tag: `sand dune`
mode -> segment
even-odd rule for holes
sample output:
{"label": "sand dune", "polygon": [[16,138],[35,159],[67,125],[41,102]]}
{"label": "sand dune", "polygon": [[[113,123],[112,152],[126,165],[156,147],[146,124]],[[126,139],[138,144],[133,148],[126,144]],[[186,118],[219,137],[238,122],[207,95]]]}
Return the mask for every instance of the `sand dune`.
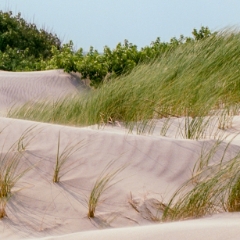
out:
{"label": "sand dune", "polygon": [[[1,156],[12,156],[9,150],[14,143],[22,155],[19,167],[23,169],[30,167],[29,171],[22,177],[13,189],[14,193],[7,204],[6,210],[8,217],[0,220],[0,239],[126,239],[239,239],[240,230],[239,225],[239,213],[223,213],[195,220],[167,223],[158,223],[156,218],[161,216],[162,212],[156,210],[157,204],[166,203],[174,192],[187,180],[191,177],[191,171],[200,154],[202,147],[214,145],[214,139],[198,141],[169,137],[162,137],[158,134],[148,135],[127,134],[125,129],[120,126],[106,126],[103,130],[95,127],[79,128],[12,119],[0,117],[0,129],[4,129],[0,135],[0,143],[2,147]],[[55,99],[66,94],[71,94],[84,88],[76,77],[66,74],[61,71],[45,71],[47,72],[23,73],[16,73],[0,72],[0,111],[6,111],[13,103],[22,104],[28,101],[51,97]],[[116,177],[112,186],[103,195],[96,211],[96,218],[88,219],[87,201],[94,183],[104,169],[110,162],[114,163],[109,167],[113,171],[121,166],[125,167]],[[59,136],[60,136],[60,154],[67,147],[79,144],[80,148],[66,162],[61,172],[60,183],[53,183],[52,180],[57,153]],[[233,136],[240,128],[240,117],[235,117],[233,127],[229,133]],[[230,148],[233,152],[239,148],[240,140],[236,137]],[[134,207],[129,203],[134,203]]]}
{"label": "sand dune", "polygon": [[61,97],[67,95],[82,91],[86,88],[81,80],[77,74],[68,74],[63,72],[63,70],[47,70],[49,71],[23,72],[12,72],[0,71],[0,106],[1,112],[6,112],[7,108],[8,109],[14,105],[23,104],[29,101],[37,101],[45,99],[51,99],[56,100]]}

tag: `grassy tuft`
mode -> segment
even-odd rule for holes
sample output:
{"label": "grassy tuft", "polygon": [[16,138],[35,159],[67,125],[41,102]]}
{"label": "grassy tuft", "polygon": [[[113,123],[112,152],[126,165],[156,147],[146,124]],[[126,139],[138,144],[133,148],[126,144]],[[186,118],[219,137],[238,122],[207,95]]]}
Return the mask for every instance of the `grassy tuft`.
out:
{"label": "grassy tuft", "polygon": [[[169,202],[166,209],[164,210],[162,219],[163,221],[187,219],[192,218],[196,218],[215,213],[226,211],[240,211],[240,175],[239,171],[240,167],[240,151],[236,152],[234,157],[229,157],[229,151],[230,143],[224,145],[226,146],[222,150],[223,142],[218,140],[208,151],[202,153],[198,161],[193,170],[193,177],[177,190]],[[214,157],[218,157],[218,161],[212,161]],[[222,155],[219,155],[220,151]]]}
{"label": "grassy tuft", "polygon": [[28,167],[24,167],[20,164],[23,156],[23,154],[17,151],[16,150],[15,152],[13,148],[10,148],[8,152],[0,157],[0,218],[7,216],[5,208],[6,208],[7,203],[10,198],[12,194],[12,190],[13,188],[22,176],[32,168]]}
{"label": "grassy tuft", "polygon": [[71,144],[67,146],[60,152],[60,148],[61,142],[60,131],[58,137],[57,153],[55,165],[54,169],[53,180],[54,183],[58,183],[59,182],[62,175],[60,175],[60,173],[63,167],[69,158],[75,153],[82,147],[81,143],[83,142],[81,141],[74,144]]}
{"label": "grassy tuft", "polygon": [[30,143],[36,136],[39,132],[37,133],[35,132],[31,137],[31,133],[36,127],[37,126],[32,126],[28,128],[20,135],[22,136],[20,136],[17,144],[17,148],[19,152],[25,151],[27,147],[28,147]]}
{"label": "grassy tuft", "polygon": [[117,175],[118,174],[125,169],[126,166],[123,166],[118,168],[114,170],[111,170],[110,168],[113,164],[116,161],[111,161],[101,173],[97,179],[91,191],[88,201],[88,217],[90,218],[94,218],[95,216],[96,208],[98,205],[101,197],[104,192],[116,183],[117,182],[113,182],[114,179]]}

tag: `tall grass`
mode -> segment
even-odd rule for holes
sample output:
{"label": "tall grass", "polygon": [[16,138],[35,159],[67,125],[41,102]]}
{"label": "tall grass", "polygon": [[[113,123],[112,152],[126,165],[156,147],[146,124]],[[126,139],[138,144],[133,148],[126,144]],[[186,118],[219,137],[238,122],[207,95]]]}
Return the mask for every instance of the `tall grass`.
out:
{"label": "tall grass", "polygon": [[[37,103],[33,104],[29,103],[19,109],[13,109],[9,112],[8,116],[40,121],[83,126],[84,125],[99,124],[117,121],[124,122],[125,126],[132,130],[137,126],[140,133],[144,132],[152,119],[159,119],[165,117],[187,117],[186,121],[186,130],[183,137],[190,138],[202,138],[202,131],[205,127],[203,117],[213,113],[217,116],[220,112],[224,113],[240,102],[240,73],[239,69],[240,61],[240,32],[229,29],[210,37],[193,43],[188,43],[181,45],[176,49],[163,55],[158,59],[148,64],[140,64],[128,75],[120,77],[104,84],[98,90],[93,90],[87,94],[57,101],[55,104],[49,103]],[[230,121],[220,116],[219,128],[226,128],[224,121]],[[162,131],[166,134],[166,128]],[[151,128],[155,128],[153,124]]]}
{"label": "tall grass", "polygon": [[[240,211],[240,175],[239,171],[240,167],[240,149],[236,151],[234,156],[229,158],[229,153],[230,143],[223,145],[223,141],[218,141],[207,151],[202,153],[198,161],[193,170],[193,177],[177,190],[172,197],[167,206],[164,210],[162,219],[163,221],[178,220],[200,217],[211,214],[226,211]],[[218,157],[217,162],[212,159]],[[218,154],[220,150],[221,155]]]}

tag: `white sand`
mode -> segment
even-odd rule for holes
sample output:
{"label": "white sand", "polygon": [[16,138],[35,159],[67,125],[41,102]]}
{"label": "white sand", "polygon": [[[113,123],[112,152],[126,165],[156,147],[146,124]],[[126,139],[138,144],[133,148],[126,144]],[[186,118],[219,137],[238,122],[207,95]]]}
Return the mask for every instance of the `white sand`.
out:
{"label": "white sand", "polygon": [[0,113],[4,113],[10,108],[14,105],[21,105],[29,101],[35,101],[44,100],[48,99],[55,100],[59,99],[61,96],[73,94],[79,91],[83,91],[85,88],[78,75],[76,74],[68,74],[63,72],[63,70],[47,70],[49,71],[29,72],[12,72],[0,71]]}
{"label": "white sand", "polygon": [[[3,154],[7,152],[12,144],[17,141],[25,130],[34,127],[28,136],[22,140],[24,147],[30,141],[25,150],[19,167],[32,166],[32,169],[21,178],[14,189],[14,193],[8,202],[6,210],[8,217],[0,221],[0,233],[1,239],[113,239],[187,239],[239,239],[240,230],[239,225],[239,213],[223,213],[195,220],[169,223],[160,223],[152,221],[151,216],[161,217],[161,212],[157,212],[153,206],[160,201],[166,203],[174,192],[187,180],[191,177],[191,171],[200,153],[203,146],[210,146],[215,143],[212,139],[199,141],[187,140],[171,137],[161,137],[158,133],[151,136],[142,136],[135,134],[126,134],[125,129],[119,126],[109,126],[101,130],[93,127],[85,128],[77,128],[12,119],[1,117],[0,122],[0,129],[4,129],[0,136],[0,142]],[[10,73],[0,71],[0,111],[5,111],[14,103],[21,104],[31,100],[50,98],[56,99],[64,94],[73,94],[77,91],[81,91],[82,87],[79,83],[79,79],[59,71],[50,71],[35,73]],[[103,194],[101,201],[96,211],[96,217],[91,220],[87,217],[87,199],[94,183],[102,171],[111,161],[115,161],[112,170],[124,165],[128,166],[114,179],[116,183]],[[56,158],[59,132],[61,137],[60,151],[72,144],[80,142],[82,148],[70,157],[64,166],[60,183],[52,184],[53,171]],[[228,131],[233,135],[240,130],[240,117],[235,117],[233,127]],[[232,146],[232,151],[236,150],[240,144],[240,139],[236,137]],[[136,205],[138,212],[128,203],[131,199]]]}

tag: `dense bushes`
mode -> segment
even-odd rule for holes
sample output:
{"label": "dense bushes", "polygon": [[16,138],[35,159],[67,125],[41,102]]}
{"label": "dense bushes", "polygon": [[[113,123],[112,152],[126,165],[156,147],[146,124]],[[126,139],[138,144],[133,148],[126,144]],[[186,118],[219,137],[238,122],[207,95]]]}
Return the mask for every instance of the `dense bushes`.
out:
{"label": "dense bushes", "polygon": [[28,23],[22,18],[20,12],[17,16],[13,17],[11,12],[6,13],[0,12],[0,49],[3,53],[7,50],[7,46],[13,49],[18,49],[16,50],[22,51],[28,49],[27,54],[36,58],[41,56],[44,58],[50,57],[52,55],[51,50],[52,46],[56,46],[59,50],[61,43],[57,36],[47,32],[43,29],[38,30],[35,24],[31,23]]}
{"label": "dense bushes", "polygon": [[60,50],[61,46],[61,42],[57,36],[50,33],[43,29],[38,29],[34,23],[28,23],[22,18],[20,13],[14,17],[11,12],[4,12],[0,11],[0,69],[12,71],[36,70],[40,66],[36,63],[40,61],[40,59],[45,60],[53,56],[52,49],[53,46]]}
{"label": "dense bushes", "polygon": [[71,41],[67,44],[61,45],[59,38],[43,29],[38,29],[35,24],[25,22],[20,13],[14,17],[11,12],[0,12],[0,69],[11,71],[23,71],[55,69],[63,69],[67,72],[80,72],[83,78],[87,78],[91,80],[92,85],[97,86],[105,80],[114,77],[128,73],[139,63],[148,61],[159,57],[165,53],[173,50],[180,45],[188,42],[197,41],[210,36],[212,34],[207,27],[202,27],[198,32],[195,28],[193,31],[193,38],[185,37],[181,35],[179,39],[173,38],[167,43],[161,42],[159,37],[148,46],[138,50],[136,46],[126,40],[122,43],[117,44],[116,48],[111,50],[109,47],[105,46],[102,54],[90,46],[89,52],[85,55],[80,47],[79,51],[74,51],[73,42]]}
{"label": "dense bushes", "polygon": [[60,50],[53,46],[52,51],[53,55],[51,59],[43,64],[41,64],[41,69],[63,68],[66,72],[76,71],[81,73],[82,77],[90,79],[93,86],[97,86],[104,81],[130,72],[137,65],[142,62],[146,63],[162,56],[162,55],[172,51],[183,44],[200,40],[217,33],[211,33],[207,27],[202,27],[198,32],[195,28],[193,31],[193,38],[185,37],[181,35],[179,39],[173,37],[168,43],[160,41],[159,37],[149,45],[151,46],[147,46],[138,50],[136,45],[134,45],[126,40],[122,43],[117,44],[116,48],[111,50],[109,47],[105,46],[102,54],[90,47],[88,54],[83,54],[83,49],[80,48],[77,52],[73,50],[73,43],[65,44]]}

